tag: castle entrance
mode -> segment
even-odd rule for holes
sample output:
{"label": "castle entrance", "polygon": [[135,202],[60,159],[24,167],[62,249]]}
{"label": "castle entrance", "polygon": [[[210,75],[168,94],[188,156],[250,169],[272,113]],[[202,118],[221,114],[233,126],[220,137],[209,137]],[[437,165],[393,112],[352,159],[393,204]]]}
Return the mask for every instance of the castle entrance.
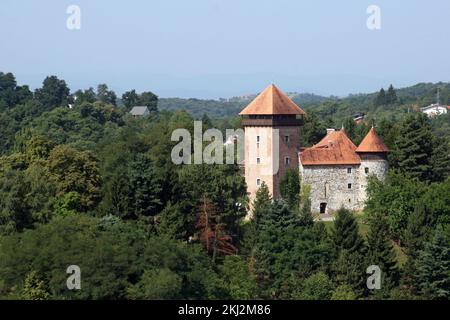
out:
{"label": "castle entrance", "polygon": [[320,203],[320,214],[325,214],[326,212],[327,203]]}

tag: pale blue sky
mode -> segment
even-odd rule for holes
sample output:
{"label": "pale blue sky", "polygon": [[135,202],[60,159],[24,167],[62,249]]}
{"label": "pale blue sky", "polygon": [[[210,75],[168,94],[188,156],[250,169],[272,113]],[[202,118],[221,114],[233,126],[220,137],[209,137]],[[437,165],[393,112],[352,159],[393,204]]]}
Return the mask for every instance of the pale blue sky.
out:
{"label": "pale blue sky", "polygon": [[[392,83],[397,87],[423,82],[450,81],[450,0],[346,0],[342,1],[320,0],[309,1],[289,0],[132,0],[125,1],[99,0],[0,0],[0,71],[14,73],[20,83],[30,84],[33,88],[39,86],[46,75],[55,74],[67,81],[72,90],[94,86],[103,81],[119,93],[129,89],[150,90],[163,97],[173,96],[207,98],[227,97],[258,92],[272,81],[285,91],[295,91],[342,95],[350,93],[375,91]],[[71,31],[66,28],[66,9],[71,3],[81,7],[81,30]],[[380,5],[381,9],[381,30],[371,31],[366,28],[367,15],[366,10],[370,4]]]}

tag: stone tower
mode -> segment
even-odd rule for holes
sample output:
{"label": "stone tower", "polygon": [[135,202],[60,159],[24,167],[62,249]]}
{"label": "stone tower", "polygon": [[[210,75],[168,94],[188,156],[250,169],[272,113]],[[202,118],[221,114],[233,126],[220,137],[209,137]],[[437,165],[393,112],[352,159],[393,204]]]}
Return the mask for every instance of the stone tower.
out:
{"label": "stone tower", "polygon": [[361,160],[360,171],[360,178],[361,192],[360,199],[365,200],[367,196],[366,191],[369,176],[374,175],[380,180],[384,180],[387,174],[388,168],[388,164],[387,157],[389,150],[378,135],[373,127],[372,127],[360,144],[356,150]]}
{"label": "stone tower", "polygon": [[245,171],[245,178],[250,200],[252,202],[260,185],[264,182],[268,187],[273,198],[280,198],[279,182],[289,168],[298,169],[298,153],[300,149],[300,130],[305,112],[286,95],[272,84],[261,93],[240,113],[245,133],[244,143]]}

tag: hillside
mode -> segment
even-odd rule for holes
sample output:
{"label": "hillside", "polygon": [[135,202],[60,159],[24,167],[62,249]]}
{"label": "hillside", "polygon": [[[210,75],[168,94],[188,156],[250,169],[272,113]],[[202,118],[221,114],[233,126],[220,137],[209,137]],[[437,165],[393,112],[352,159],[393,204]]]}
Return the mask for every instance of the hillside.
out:
{"label": "hillside", "polygon": [[[405,113],[410,109],[416,109],[430,104],[436,102],[436,97],[437,89],[440,88],[440,99],[442,104],[450,104],[450,83],[440,83],[420,83],[413,86],[397,89],[396,92],[398,99],[397,103],[390,105],[374,106],[374,101],[377,96],[378,92],[362,94],[352,94],[342,98],[332,96],[326,97],[309,93],[287,93],[293,101],[307,111],[313,111],[323,118],[334,118],[337,122],[358,112],[362,112],[374,117],[381,115],[388,115],[399,112]],[[199,118],[205,113],[212,118],[232,117],[237,115],[241,109],[253,99],[257,94],[240,97],[234,97],[229,99],[209,100],[196,99],[164,98],[159,99],[158,106],[159,110],[185,110],[192,114],[195,118]]]}

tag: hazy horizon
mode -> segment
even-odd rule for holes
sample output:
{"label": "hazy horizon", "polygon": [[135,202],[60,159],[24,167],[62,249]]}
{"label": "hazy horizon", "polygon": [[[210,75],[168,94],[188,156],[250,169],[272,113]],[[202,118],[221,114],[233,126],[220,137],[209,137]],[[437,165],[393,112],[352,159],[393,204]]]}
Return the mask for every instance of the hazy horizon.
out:
{"label": "hazy horizon", "polygon": [[[374,1],[352,0],[341,3],[295,1],[249,0],[244,2],[236,0],[200,0],[193,2],[170,0],[135,1],[126,3],[112,3],[105,0],[52,1],[44,0],[39,2],[4,0],[0,4],[0,72],[14,72],[19,84],[28,84],[32,88],[40,87],[46,75],[56,75],[67,82],[72,91],[105,83],[119,94],[128,90],[151,91],[163,98],[168,97],[216,99],[258,93],[271,83],[277,84],[283,91],[342,96],[353,94],[374,92],[391,84],[399,88],[422,82],[450,82],[450,66],[448,62],[450,22],[446,15],[450,10],[450,1],[440,0],[415,2],[378,0]],[[66,27],[67,7],[74,4],[81,8],[81,30],[70,30]],[[365,24],[369,15],[365,10],[373,3],[381,8],[381,30],[369,30]]]}

